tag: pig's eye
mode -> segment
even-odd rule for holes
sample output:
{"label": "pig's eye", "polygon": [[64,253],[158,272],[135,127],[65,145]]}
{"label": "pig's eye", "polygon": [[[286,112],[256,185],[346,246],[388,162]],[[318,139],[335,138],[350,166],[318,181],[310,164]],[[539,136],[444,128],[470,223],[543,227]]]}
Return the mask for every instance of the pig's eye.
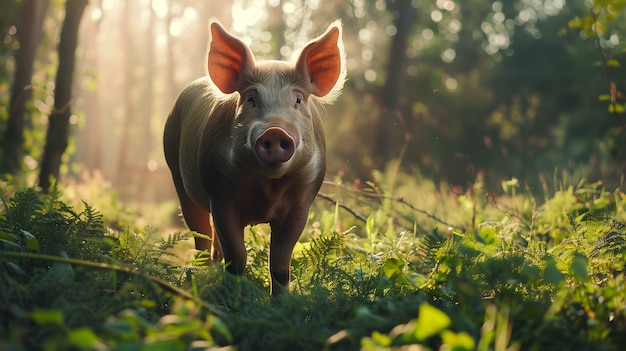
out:
{"label": "pig's eye", "polygon": [[248,95],[246,99],[247,102],[252,104],[253,108],[254,107],[256,106],[255,101],[253,95]]}
{"label": "pig's eye", "polygon": [[301,96],[297,96],[296,99],[296,104],[301,104],[302,102],[302,98]]}

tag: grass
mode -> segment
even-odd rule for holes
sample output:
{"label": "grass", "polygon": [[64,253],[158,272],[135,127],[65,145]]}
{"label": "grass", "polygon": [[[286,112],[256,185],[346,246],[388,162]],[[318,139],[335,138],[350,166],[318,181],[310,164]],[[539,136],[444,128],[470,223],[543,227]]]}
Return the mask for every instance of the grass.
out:
{"label": "grass", "polygon": [[[169,230],[171,225],[151,218],[173,218],[171,205],[159,207],[159,215],[145,216],[120,204],[108,190],[81,183],[91,191],[57,188],[48,195],[40,195],[30,189],[16,190],[5,184],[0,222],[0,349],[145,350],[231,349],[244,350],[415,350],[529,350],[562,349],[616,350],[626,342],[626,290],[624,283],[626,244],[626,196],[623,185],[609,190],[602,184],[564,179],[545,185],[539,200],[514,179],[503,182],[501,192],[487,191],[480,180],[467,189],[432,183],[416,174],[388,171],[376,172],[371,183],[347,185],[339,177],[326,184],[310,215],[309,223],[292,257],[292,293],[275,299],[269,297],[269,227],[260,225],[246,229],[249,265],[244,277],[230,276],[221,265],[206,267],[190,245],[193,233]],[[75,194],[96,194],[93,200],[78,201]]]}

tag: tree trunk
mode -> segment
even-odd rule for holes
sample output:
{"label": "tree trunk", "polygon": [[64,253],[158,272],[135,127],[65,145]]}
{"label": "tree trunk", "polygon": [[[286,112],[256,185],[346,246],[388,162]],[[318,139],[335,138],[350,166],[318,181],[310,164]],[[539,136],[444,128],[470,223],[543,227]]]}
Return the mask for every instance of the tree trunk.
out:
{"label": "tree trunk", "polygon": [[139,144],[141,161],[146,161],[141,165],[145,168],[153,147],[153,132],[152,124],[155,106],[154,102],[154,94],[155,76],[156,68],[154,59],[156,55],[154,42],[155,42],[154,28],[156,27],[155,14],[151,6],[149,6],[149,20],[145,35],[146,49],[147,54],[144,75],[143,94],[142,101],[146,103],[142,104],[143,110],[141,115],[142,119],[142,123],[140,140],[143,140]]}
{"label": "tree trunk", "polygon": [[16,53],[14,81],[11,92],[8,124],[5,133],[2,147],[4,148],[6,157],[6,164],[2,166],[2,170],[14,175],[20,172],[24,146],[24,131],[26,108],[26,103],[30,100],[32,95],[31,82],[36,51],[42,32],[43,21],[49,4],[49,0],[28,0],[23,4],[17,35],[20,47]]}
{"label": "tree trunk", "polygon": [[[163,99],[163,110],[169,112],[175,101],[178,90],[175,77],[175,63],[173,50],[174,44],[174,38],[169,29],[173,19],[172,11],[168,11],[165,18],[165,23],[167,43],[165,47],[165,53],[166,57],[165,66],[165,75],[164,79],[165,83],[165,92],[164,90],[165,99]],[[167,118],[167,114],[164,114],[163,118]],[[207,42],[203,43],[206,49]],[[206,53],[204,48],[203,50],[203,55]],[[208,28],[206,30],[208,34]]]}
{"label": "tree trunk", "polygon": [[122,15],[120,28],[122,36],[121,46],[124,54],[123,64],[124,84],[124,113],[122,121],[123,125],[120,146],[118,150],[119,154],[115,176],[115,184],[123,189],[128,183],[131,173],[128,168],[132,166],[127,160],[134,160],[136,155],[136,150],[132,144],[132,139],[136,139],[136,134],[134,134],[135,122],[135,108],[134,89],[138,89],[135,85],[134,72],[135,45],[133,38],[134,23],[131,23],[134,10],[134,6],[135,2],[126,2]]}
{"label": "tree trunk", "polygon": [[[83,131],[76,135],[76,152],[72,158],[73,162],[84,164],[84,168],[90,170],[103,170],[103,130],[105,124],[102,120],[101,105],[102,96],[100,87],[105,86],[104,79],[97,79],[93,77],[95,88],[84,84],[77,85],[77,94],[84,98],[85,103],[84,107],[85,123]],[[100,29],[103,21],[103,15],[98,18],[92,18],[91,23],[81,28],[79,39],[81,43],[81,47],[86,54],[81,56],[78,63],[79,67],[86,69],[92,72],[98,72],[99,75],[106,76],[108,72],[105,71],[101,64],[102,47],[102,42],[99,38]]]}
{"label": "tree trunk", "polygon": [[55,98],[54,109],[49,117],[49,122],[39,180],[39,185],[43,192],[47,192],[50,186],[51,178],[58,178],[63,154],[67,148],[69,136],[69,122],[71,114],[72,90],[75,61],[75,52],[77,47],[79,26],[85,8],[89,0],[66,0],[66,16],[62,28],[58,50],[59,58],[59,64],[55,84]]}
{"label": "tree trunk", "polygon": [[286,30],[285,22],[283,18],[284,13],[283,10],[283,1],[279,0],[276,6],[267,6],[268,20],[267,30],[272,34],[272,38],[273,52],[270,57],[273,59],[281,60],[282,59],[289,59],[282,56],[281,49],[286,43],[285,38],[285,28]]}
{"label": "tree trunk", "polygon": [[381,110],[379,115],[377,133],[375,147],[373,151],[377,166],[381,166],[391,158],[394,157],[393,150],[395,135],[403,135],[398,133],[394,127],[398,125],[397,121],[398,105],[399,105],[398,98],[402,81],[405,74],[407,41],[414,18],[414,9],[410,0],[397,0],[393,1],[387,1],[387,5],[394,15],[394,22],[397,32],[392,38],[389,54],[389,60],[387,64],[385,85],[382,90],[380,105]]}

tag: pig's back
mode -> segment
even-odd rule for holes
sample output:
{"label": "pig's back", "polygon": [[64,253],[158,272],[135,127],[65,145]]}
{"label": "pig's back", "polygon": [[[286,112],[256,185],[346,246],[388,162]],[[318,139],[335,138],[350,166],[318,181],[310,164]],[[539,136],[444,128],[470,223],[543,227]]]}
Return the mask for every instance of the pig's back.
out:
{"label": "pig's back", "polygon": [[236,96],[217,96],[211,82],[208,77],[202,77],[188,85],[180,94],[165,125],[164,142],[165,155],[169,168],[178,170],[187,193],[194,201],[206,209],[211,208],[207,193],[202,183],[202,177],[200,173],[200,163],[211,161],[200,159],[201,153],[205,155],[208,148],[211,153],[218,154],[223,153],[230,136],[230,127],[234,118],[236,102]]}

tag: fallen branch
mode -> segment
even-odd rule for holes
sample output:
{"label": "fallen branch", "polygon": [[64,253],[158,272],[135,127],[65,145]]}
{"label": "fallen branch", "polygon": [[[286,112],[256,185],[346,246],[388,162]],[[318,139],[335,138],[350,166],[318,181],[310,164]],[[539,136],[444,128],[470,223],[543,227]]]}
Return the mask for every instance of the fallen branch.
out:
{"label": "fallen branch", "polygon": [[0,251],[0,256],[6,256],[23,258],[58,262],[106,270],[111,270],[131,274],[148,280],[155,283],[168,291],[172,293],[193,301],[199,305],[205,308],[218,317],[225,317],[224,313],[216,307],[184,290],[155,277],[144,273],[138,270],[124,265],[101,262],[95,262],[43,254],[36,253],[22,252]]}

